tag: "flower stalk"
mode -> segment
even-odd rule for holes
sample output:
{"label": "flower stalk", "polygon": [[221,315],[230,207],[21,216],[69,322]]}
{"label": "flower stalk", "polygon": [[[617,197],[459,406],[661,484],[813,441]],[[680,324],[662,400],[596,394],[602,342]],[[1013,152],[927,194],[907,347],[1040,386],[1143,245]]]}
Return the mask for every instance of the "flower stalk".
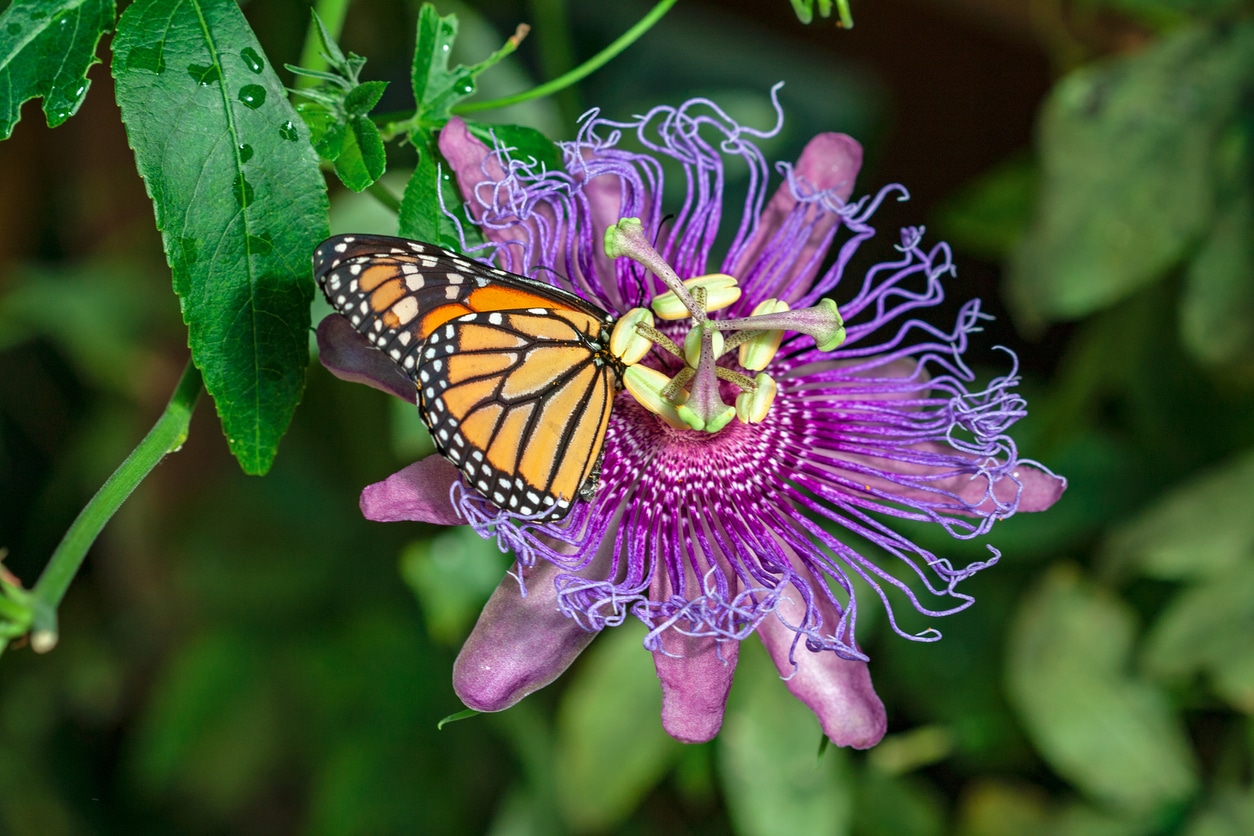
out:
{"label": "flower stalk", "polygon": [[187,437],[190,419],[203,388],[200,371],[189,361],[167,406],[152,428],[86,505],[68,529],[34,587],[28,592],[23,592],[11,576],[0,576],[0,584],[7,599],[6,607],[0,610],[0,652],[14,638],[30,630],[32,649],[41,653],[51,651],[58,642],[57,610],[70,584],[81,567],[88,550],[107,523],[130,495],[165,456],[180,449]]}
{"label": "flower stalk", "polygon": [[577,83],[603,66],[635,42],[657,23],[675,4],[678,0],[661,0],[650,12],[617,39],[582,64],[558,77],[529,90],[492,100],[460,103],[452,108],[452,113],[460,115],[502,108],[534,99],[552,95]]}

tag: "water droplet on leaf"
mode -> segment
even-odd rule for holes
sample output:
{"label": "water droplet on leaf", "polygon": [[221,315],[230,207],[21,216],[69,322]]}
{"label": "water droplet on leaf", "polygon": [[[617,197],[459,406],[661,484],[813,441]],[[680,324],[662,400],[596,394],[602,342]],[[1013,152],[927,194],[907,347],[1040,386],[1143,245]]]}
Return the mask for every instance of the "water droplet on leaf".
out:
{"label": "water droplet on leaf", "polygon": [[241,57],[252,72],[260,74],[264,67],[264,62],[256,51],[250,47],[246,47],[241,52]]}
{"label": "water droplet on leaf", "polygon": [[259,85],[253,84],[249,84],[240,89],[238,95],[239,100],[251,109],[256,109],[265,103],[266,97],[266,92],[264,88]]}
{"label": "water droplet on leaf", "polygon": [[246,163],[253,157],[254,151],[251,145],[245,143],[238,146],[239,158],[240,163]]}
{"label": "water droplet on leaf", "polygon": [[280,126],[279,131],[281,137],[289,141],[297,141],[299,138],[299,134],[295,126],[292,121],[288,120]]}
{"label": "water droplet on leaf", "polygon": [[220,81],[221,75],[218,65],[211,65],[207,66],[195,64],[191,64],[187,66],[187,71],[194,81],[203,86],[207,86],[212,83]]}

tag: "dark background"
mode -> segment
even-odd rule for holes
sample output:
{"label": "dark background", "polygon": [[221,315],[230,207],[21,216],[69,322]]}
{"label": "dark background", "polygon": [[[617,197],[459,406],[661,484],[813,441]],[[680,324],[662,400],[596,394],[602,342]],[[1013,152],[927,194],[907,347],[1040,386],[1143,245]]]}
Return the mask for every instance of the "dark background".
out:
{"label": "dark background", "polygon": [[[1000,523],[989,539],[1006,557],[966,585],[978,605],[937,625],[947,636],[941,644],[911,644],[875,623],[867,630],[872,676],[889,709],[889,738],[871,753],[817,752],[820,730],[747,643],[723,734],[712,744],[682,747],[660,733],[656,682],[634,627],[601,638],[562,680],[504,714],[435,726],[461,707],[448,682],[455,651],[509,559],[465,532],[363,522],[356,494],[428,449],[417,416],[311,366],[306,394],[271,474],[246,478],[230,457],[208,400],[200,403],[186,447],[159,466],[105,529],[61,609],[61,644],[45,657],[18,646],[0,657],[0,833],[384,833],[407,832],[918,833],[1242,833],[1254,831],[1249,711],[1254,710],[1254,561],[1251,364],[1248,347],[1215,361],[1180,341],[1177,318],[1209,220],[1161,273],[1107,305],[1066,318],[1006,303],[1015,250],[1049,209],[1033,136],[1046,95],[1065,73],[1143,56],[1188,27],[1244,24],[1244,3],[879,0],[854,5],[855,29],[841,32],[830,19],[801,25],[786,0],[685,1],[613,63],[559,98],[501,115],[565,138],[587,106],[622,119],[649,106],[706,94],[758,127],[772,123],[766,91],[779,80],[788,123],[767,156],[788,161],[817,130],[845,130],[866,146],[858,194],[902,182],[913,199],[880,215],[881,225],[924,224],[954,244],[959,272],[938,322],[973,295],[998,316],[969,359],[988,375],[1005,373],[996,344],[1018,352],[1031,412],[1015,434],[1023,450],[1072,480],[1055,510]],[[30,586],[76,513],[159,415],[187,359],[186,338],[147,200],[112,97],[106,40],[82,111],[52,132],[32,103],[0,154],[0,531],[6,566]],[[522,20],[535,27],[508,67],[483,78],[486,96],[522,89],[592,55],[647,11],[646,5],[533,2],[438,8],[461,15],[463,61],[479,60]],[[403,109],[416,5],[361,0],[352,8],[340,43],[370,59],[363,77],[395,80],[380,109]],[[254,0],[243,7],[273,63],[296,63],[306,31],[306,4]],[[377,221],[368,199],[332,190],[333,232]],[[959,563],[980,558],[984,548],[918,530],[920,542]],[[413,165],[406,148],[389,148],[391,169]],[[1249,287],[1251,275],[1236,266],[1231,287]],[[1233,123],[1249,124],[1249,97]]]}

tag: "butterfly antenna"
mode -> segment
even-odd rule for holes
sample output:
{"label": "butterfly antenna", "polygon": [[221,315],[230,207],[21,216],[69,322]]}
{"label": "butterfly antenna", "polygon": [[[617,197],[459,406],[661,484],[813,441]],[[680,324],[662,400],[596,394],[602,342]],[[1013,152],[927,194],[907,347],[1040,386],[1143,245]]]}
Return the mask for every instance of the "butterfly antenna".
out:
{"label": "butterfly antenna", "polygon": [[[634,282],[636,292],[633,307],[639,307],[644,306],[647,299],[647,294],[644,282],[644,269],[636,264],[632,266],[631,275]],[[654,248],[658,249],[663,230],[666,224],[678,216],[674,213],[669,213],[661,219],[653,242]]]}

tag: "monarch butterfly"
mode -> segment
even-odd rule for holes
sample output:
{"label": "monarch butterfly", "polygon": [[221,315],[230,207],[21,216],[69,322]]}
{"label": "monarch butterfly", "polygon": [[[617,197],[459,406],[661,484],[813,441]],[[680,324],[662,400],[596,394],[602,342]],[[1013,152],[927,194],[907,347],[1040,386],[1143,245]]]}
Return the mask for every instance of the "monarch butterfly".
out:
{"label": "monarch butterfly", "polygon": [[621,384],[623,364],[609,352],[609,337],[616,318],[589,302],[553,286],[474,261],[431,244],[386,236],[346,235],[326,239],[313,253],[316,280],[333,307],[416,382],[421,415],[440,453],[462,472],[466,483],[504,510],[546,521],[564,519],[576,497],[589,500],[598,488],[602,451],[614,397]]}

